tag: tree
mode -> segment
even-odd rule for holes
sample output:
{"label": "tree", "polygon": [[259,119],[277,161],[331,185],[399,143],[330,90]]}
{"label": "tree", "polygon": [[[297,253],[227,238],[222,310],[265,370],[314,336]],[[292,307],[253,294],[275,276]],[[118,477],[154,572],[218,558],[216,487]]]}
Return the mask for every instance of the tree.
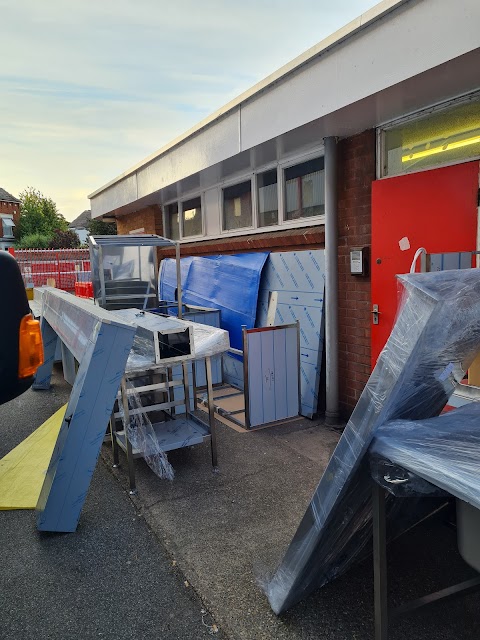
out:
{"label": "tree", "polygon": [[70,249],[79,248],[81,243],[78,235],[74,231],[70,230],[66,230],[56,229],[53,234],[53,237],[50,242],[48,248],[51,249]]}
{"label": "tree", "polygon": [[35,234],[39,234],[53,237],[55,229],[67,230],[68,223],[64,217],[58,212],[56,203],[50,198],[45,196],[38,190],[32,187],[27,187],[20,195],[20,220],[19,227],[17,231],[17,238],[21,239],[25,236]]}
{"label": "tree", "polygon": [[37,233],[29,234],[23,236],[16,244],[16,249],[48,249],[51,241],[51,236]]}
{"label": "tree", "polygon": [[88,224],[89,235],[117,235],[116,223],[107,223],[97,219],[91,219]]}

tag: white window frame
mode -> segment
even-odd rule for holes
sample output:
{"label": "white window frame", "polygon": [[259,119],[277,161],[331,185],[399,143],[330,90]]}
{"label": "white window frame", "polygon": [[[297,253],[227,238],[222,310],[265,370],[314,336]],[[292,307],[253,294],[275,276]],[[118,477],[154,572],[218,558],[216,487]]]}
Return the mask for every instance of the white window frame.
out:
{"label": "white window frame", "polygon": [[[299,228],[325,225],[325,215],[313,216],[292,220],[285,220],[285,169],[318,158],[324,158],[325,154],[324,146],[322,145],[313,150],[292,156],[279,161],[270,162],[257,168],[253,172],[251,169],[242,174],[238,174],[231,178],[209,185],[208,190],[217,189],[218,205],[217,209],[218,213],[217,223],[219,232],[210,236],[205,233],[207,228],[205,202],[205,188],[201,191],[191,191],[185,194],[180,198],[172,198],[161,204],[162,208],[164,229],[170,233],[169,224],[166,213],[166,207],[177,202],[180,216],[180,243],[211,240],[255,234],[268,233],[285,229]],[[224,215],[223,198],[224,189],[250,180],[251,184],[252,202],[252,226],[231,230],[223,230]],[[276,225],[258,227],[258,175],[274,169],[277,171],[278,221]],[[202,215],[202,235],[183,237],[183,202],[196,198],[201,197]]]}
{"label": "white window frame", "polygon": [[[279,170],[281,173],[281,184],[279,181],[278,183],[280,187],[279,200],[279,226],[286,228],[294,228],[299,226],[299,220],[286,220],[286,212],[285,191],[286,187],[285,170],[308,161],[320,158],[325,158],[325,153],[323,145],[321,148],[314,153],[311,152],[288,160],[279,164]],[[319,224],[324,224],[325,218],[325,213],[324,215],[304,217],[300,218],[301,223],[310,223],[308,224],[302,224],[302,226],[311,226],[312,222],[316,222]],[[280,195],[281,197],[281,210],[280,207]]]}
{"label": "white window frame", "polygon": [[[1,215],[0,220],[2,224],[2,237],[6,240],[14,239],[14,233],[13,229],[16,225],[13,219],[13,213],[12,215],[8,214]],[[11,235],[5,235],[5,229],[3,223],[6,219],[7,220],[11,221]]]}
{"label": "white window frame", "polygon": [[[176,200],[171,200],[163,205],[162,206],[162,213],[164,233],[165,237],[170,238],[171,231],[170,224],[170,217],[167,212],[167,208],[173,204],[177,204],[178,212],[180,212],[180,208],[178,199],[174,199]],[[179,214],[179,241],[181,241],[181,219]]]}
{"label": "white window frame", "polygon": [[473,102],[480,101],[480,91],[476,91],[453,99],[436,104],[424,109],[410,113],[394,120],[384,122],[377,127],[376,136],[376,149],[377,153],[376,172],[377,179],[386,179],[430,170],[472,161],[480,159],[480,155],[470,157],[467,159],[461,159],[453,161],[447,161],[423,168],[416,168],[409,169],[400,173],[394,173],[387,175],[386,170],[385,137],[385,133],[390,130],[408,124],[417,120],[425,119],[428,116],[447,110],[452,107]]}
{"label": "white window frame", "polygon": [[[162,205],[162,210],[163,224],[166,237],[168,237],[171,232],[170,225],[170,218],[167,212],[167,207],[177,203],[179,219],[179,242],[188,242],[200,239],[201,238],[205,238],[206,226],[205,217],[204,194],[203,191],[199,193],[197,192],[176,199],[170,200]],[[201,233],[194,236],[184,236],[184,229],[183,206],[185,202],[196,198],[200,198],[201,213],[202,229]]]}
{"label": "white window frame", "polygon": [[[204,193],[203,190],[200,194],[184,197],[178,200],[179,221],[180,233],[180,240],[192,241],[205,236],[205,217],[204,213],[205,209],[204,204]],[[183,207],[184,203],[190,200],[196,199],[200,197],[201,217],[201,233],[193,236],[184,236],[184,209]]]}
{"label": "white window frame", "polygon": [[[222,236],[226,235],[230,236],[235,235],[239,232],[243,232],[247,231],[251,232],[257,228],[256,201],[256,196],[254,192],[254,174],[250,171],[242,177],[236,177],[226,181],[219,185],[219,191],[220,205],[219,209],[220,215],[220,232]],[[252,206],[252,225],[235,229],[224,229],[224,190],[226,189],[250,181],[250,183]]]}
{"label": "white window frame", "polygon": [[[255,213],[255,228],[262,232],[267,229],[271,231],[276,230],[283,225],[283,213],[281,207],[281,195],[279,190],[280,180],[280,170],[279,163],[271,163],[254,172],[253,178],[255,191],[255,200],[256,204]],[[258,176],[262,174],[276,169],[277,175],[277,206],[278,212],[276,225],[262,226],[259,225],[258,193]]]}

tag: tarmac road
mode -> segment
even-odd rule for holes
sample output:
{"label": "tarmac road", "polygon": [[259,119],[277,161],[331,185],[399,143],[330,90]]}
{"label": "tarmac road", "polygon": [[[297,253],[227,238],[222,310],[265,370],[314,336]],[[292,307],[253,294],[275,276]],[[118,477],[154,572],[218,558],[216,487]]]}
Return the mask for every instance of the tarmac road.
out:
{"label": "tarmac road", "polygon": [[[56,640],[105,638],[155,640],[224,638],[222,632],[211,633],[214,622],[191,587],[184,579],[143,519],[138,516],[128,496],[103,463],[98,463],[78,528],[75,534],[40,534],[35,527],[35,513],[31,511],[0,511],[1,584],[0,595],[0,640]],[[0,457],[2,457],[41,424],[68,399],[70,388],[57,374],[51,391],[28,391],[22,396],[0,407]]]}
{"label": "tarmac road", "polygon": [[[105,445],[75,534],[41,535],[35,529],[35,515],[32,511],[0,512],[1,577],[0,582],[0,640],[58,640],[102,638],[151,640],[200,640],[211,637],[234,640],[373,640],[373,582],[371,557],[360,563],[277,619],[256,580],[279,563],[339,435],[312,423],[296,422],[243,435],[219,424],[220,474],[211,473],[209,447],[205,444],[168,454],[177,475],[172,483],[158,479],[140,459],[136,465],[139,493],[132,502],[126,492],[127,480],[125,467],[111,473],[111,449]],[[459,557],[454,530],[431,519],[389,545],[389,581],[391,602],[395,605],[470,578],[475,572]],[[477,640],[480,636],[478,615],[480,596],[478,592],[403,617],[392,625],[390,640]],[[20,442],[67,400],[70,389],[57,372],[50,392],[29,392],[0,408],[0,458]],[[212,616],[201,614],[205,608],[200,597],[208,606],[221,630],[211,635]]]}

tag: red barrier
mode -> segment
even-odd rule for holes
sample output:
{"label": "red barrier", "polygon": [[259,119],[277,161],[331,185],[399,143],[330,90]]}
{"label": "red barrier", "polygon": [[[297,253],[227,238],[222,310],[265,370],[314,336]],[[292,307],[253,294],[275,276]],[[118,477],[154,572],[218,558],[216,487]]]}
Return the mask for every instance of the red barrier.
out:
{"label": "red barrier", "polygon": [[75,296],[83,298],[93,298],[93,286],[92,282],[76,282],[75,285]]}
{"label": "red barrier", "polygon": [[59,288],[74,293],[76,283],[81,282],[85,283],[91,280],[89,253],[88,249],[64,249],[62,250],[15,250],[14,255],[19,265],[25,285],[43,286],[50,283]]}

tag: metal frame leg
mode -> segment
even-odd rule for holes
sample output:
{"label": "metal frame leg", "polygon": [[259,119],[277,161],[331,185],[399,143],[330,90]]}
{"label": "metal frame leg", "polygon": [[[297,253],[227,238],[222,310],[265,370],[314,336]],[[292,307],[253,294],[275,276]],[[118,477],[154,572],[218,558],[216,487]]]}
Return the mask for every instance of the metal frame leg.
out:
{"label": "metal frame leg", "polygon": [[217,443],[217,439],[215,419],[214,415],[215,413],[213,393],[211,362],[210,356],[206,356],[205,360],[207,391],[208,408],[209,418],[209,423],[211,438],[211,448],[212,464],[214,471],[218,471]]}
{"label": "metal frame leg", "polygon": [[[166,378],[168,386],[168,400],[173,403],[175,399],[175,391],[173,387],[169,385],[173,380],[173,376],[172,367],[168,367],[167,369]],[[170,415],[173,420],[175,416],[175,408],[176,407],[172,406],[169,411],[170,411]]]}
{"label": "metal frame leg", "polygon": [[128,435],[128,426],[130,422],[130,419],[128,403],[128,398],[126,382],[125,378],[122,378],[121,385],[121,393],[125,424],[125,437],[126,451],[128,470],[130,491],[128,492],[132,495],[136,494],[135,465],[132,447]]}
{"label": "metal frame leg", "polygon": [[192,377],[193,399],[193,411],[196,411],[198,408],[197,389],[196,374],[196,366],[199,364],[195,361],[192,361],[191,365],[192,367]]}
{"label": "metal frame leg", "polygon": [[388,640],[388,602],[387,579],[386,533],[385,490],[376,483],[374,483],[372,493],[373,527],[373,552],[374,574],[374,606],[375,628],[375,640]]}
{"label": "metal frame leg", "polygon": [[113,462],[113,468],[119,468],[119,448],[116,436],[116,422],[113,411],[109,421],[109,426],[112,446]]}
{"label": "metal frame leg", "polygon": [[182,365],[183,385],[184,392],[185,408],[185,415],[187,419],[190,413],[190,403],[188,377],[188,367],[187,363],[183,360]]}

